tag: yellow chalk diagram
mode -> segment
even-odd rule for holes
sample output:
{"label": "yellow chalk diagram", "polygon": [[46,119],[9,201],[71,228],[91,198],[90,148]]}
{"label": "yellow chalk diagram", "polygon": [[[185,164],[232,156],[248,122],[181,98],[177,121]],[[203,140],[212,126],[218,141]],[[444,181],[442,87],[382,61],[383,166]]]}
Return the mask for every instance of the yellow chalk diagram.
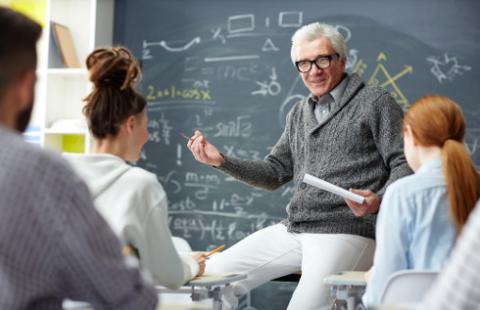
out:
{"label": "yellow chalk diagram", "polygon": [[[384,52],[380,52],[377,58],[377,63],[374,71],[371,76],[368,80],[368,85],[377,85],[382,87],[389,91],[391,94],[404,110],[408,109],[410,104],[408,100],[396,83],[396,81],[408,73],[413,73],[413,67],[409,65],[405,65],[403,70],[394,75],[389,72],[384,64],[388,60]],[[364,74],[365,70],[368,66],[363,60],[364,59],[359,59],[353,68],[352,73],[356,73],[361,76]]]}

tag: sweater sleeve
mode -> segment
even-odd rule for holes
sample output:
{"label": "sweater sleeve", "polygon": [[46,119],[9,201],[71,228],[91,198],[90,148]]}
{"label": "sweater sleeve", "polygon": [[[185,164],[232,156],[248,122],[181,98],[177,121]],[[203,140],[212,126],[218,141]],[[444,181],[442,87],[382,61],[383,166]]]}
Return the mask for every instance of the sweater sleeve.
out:
{"label": "sweater sleeve", "polygon": [[385,165],[387,166],[390,172],[389,176],[383,187],[376,194],[382,197],[387,187],[395,181],[407,175],[413,174],[408,165],[403,152],[402,127],[403,112],[401,108],[396,102],[388,93],[385,93],[379,97],[373,105],[374,110],[370,119],[370,126],[374,140],[378,150],[382,157]]}
{"label": "sweater sleeve", "polygon": [[225,155],[225,160],[223,165],[217,168],[222,171],[245,183],[268,190],[274,190],[291,180],[293,176],[293,162],[289,140],[289,136],[291,117],[291,111],[287,116],[286,126],[282,134],[279,139],[265,159],[256,161],[236,159]]}
{"label": "sweater sleeve", "polygon": [[142,266],[148,269],[157,283],[173,289],[177,288],[194,278],[198,272],[199,268],[198,264],[188,253],[180,256],[174,246],[168,225],[167,200],[166,196],[159,183],[157,190],[162,192],[161,199],[151,206],[145,217],[143,224],[140,229],[142,230],[143,241],[138,242],[141,262]]}

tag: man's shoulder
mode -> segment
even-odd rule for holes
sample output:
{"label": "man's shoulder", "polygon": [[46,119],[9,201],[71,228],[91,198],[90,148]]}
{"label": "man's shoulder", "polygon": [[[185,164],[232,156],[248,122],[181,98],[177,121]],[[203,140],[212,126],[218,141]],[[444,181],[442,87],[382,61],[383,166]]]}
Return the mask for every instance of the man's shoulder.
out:
{"label": "man's shoulder", "polygon": [[289,111],[287,117],[288,118],[292,119],[293,118],[303,117],[305,107],[309,104],[309,96],[305,96],[307,97],[302,97],[294,103],[294,104]]}
{"label": "man's shoulder", "polygon": [[[364,84],[361,86],[357,86],[356,92],[352,92],[356,88],[352,86],[349,91],[353,94],[349,101],[353,102],[357,106],[361,107],[362,110],[366,111],[366,115],[370,115],[371,113],[378,114],[398,115],[401,118],[403,114],[401,107],[387,90],[377,85],[368,85]],[[359,85],[361,78],[354,74],[350,79],[349,86],[352,82],[355,85]]]}
{"label": "man's shoulder", "polygon": [[380,97],[388,97],[388,99],[393,99],[387,90],[377,85],[373,85],[365,83],[357,74],[352,74],[349,79],[349,82],[347,86],[347,90],[351,90],[353,91],[358,90],[354,96],[355,99],[361,99],[365,101],[373,103],[377,101]]}
{"label": "man's shoulder", "polygon": [[16,171],[15,175],[25,178],[27,180],[36,176],[41,177],[45,177],[49,175],[54,176],[59,179],[73,174],[67,163],[62,159],[60,155],[47,150],[42,149],[41,147],[24,141],[21,136],[13,133],[2,130],[0,133],[0,160],[2,163],[2,170],[6,169]]}

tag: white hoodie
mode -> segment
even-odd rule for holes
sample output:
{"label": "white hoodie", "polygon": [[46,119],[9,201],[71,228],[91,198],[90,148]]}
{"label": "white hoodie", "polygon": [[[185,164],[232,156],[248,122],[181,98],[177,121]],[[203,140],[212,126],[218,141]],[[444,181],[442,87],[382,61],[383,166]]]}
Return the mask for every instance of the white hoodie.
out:
{"label": "white hoodie", "polygon": [[78,174],[87,184],[97,209],[122,241],[126,244],[131,244],[139,250],[141,266],[147,269],[158,283],[170,288],[177,288],[194,277],[198,272],[198,264],[189,253],[178,254],[173,244],[168,226],[168,210],[166,194],[155,175],[143,169],[131,166],[122,159],[111,154],[64,154],[64,156]]}

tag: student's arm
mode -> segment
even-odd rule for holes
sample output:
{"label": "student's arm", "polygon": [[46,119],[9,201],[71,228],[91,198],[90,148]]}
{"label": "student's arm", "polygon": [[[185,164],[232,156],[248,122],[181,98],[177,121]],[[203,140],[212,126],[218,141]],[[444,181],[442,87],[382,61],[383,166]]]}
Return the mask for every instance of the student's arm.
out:
{"label": "student's arm", "polygon": [[65,291],[69,292],[65,298],[89,302],[94,309],[115,309],[119,310],[140,309],[154,309],[157,303],[157,296],[153,288],[143,282],[138,270],[126,268],[120,249],[120,243],[105,221],[96,211],[92,203],[86,186],[79,182],[72,185],[64,184],[65,188],[62,191],[62,202],[71,206],[64,222],[63,228],[59,232],[59,241],[57,249],[62,266],[56,266],[61,270],[60,274],[61,284]]}
{"label": "student's arm", "polygon": [[394,183],[387,191],[382,202],[379,215],[377,219],[376,238],[376,247],[373,268],[363,300],[367,306],[373,305],[378,303],[388,278],[395,272],[407,268],[408,264],[407,255],[411,238],[410,233],[411,213],[407,207],[409,203],[407,197],[400,197]]}
{"label": "student's arm", "polygon": [[[174,289],[179,287],[196,276],[199,270],[199,264],[192,257],[189,253],[183,253],[180,257],[174,246],[168,224],[167,200],[164,194],[163,198],[151,208],[146,217],[143,227],[143,237],[145,241],[141,243],[140,249],[139,247],[141,264],[149,270],[157,283],[165,286]],[[164,191],[160,187],[158,190]]]}

